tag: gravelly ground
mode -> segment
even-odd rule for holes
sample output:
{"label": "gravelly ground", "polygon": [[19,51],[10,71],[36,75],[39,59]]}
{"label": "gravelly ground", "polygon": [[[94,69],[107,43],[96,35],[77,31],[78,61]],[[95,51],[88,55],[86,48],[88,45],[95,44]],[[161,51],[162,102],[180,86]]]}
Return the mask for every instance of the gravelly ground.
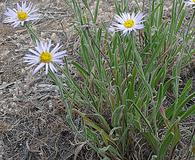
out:
{"label": "gravelly ground", "polygon": [[[41,159],[56,159],[60,160],[73,159],[75,154],[75,150],[78,151],[79,146],[84,146],[82,142],[78,142],[74,139],[75,135],[69,130],[65,121],[65,107],[61,101],[56,86],[52,85],[45,75],[40,74],[32,78],[31,72],[23,62],[23,57],[29,47],[33,48],[33,44],[24,28],[19,28],[15,29],[8,24],[3,24],[2,21],[4,17],[3,13],[7,7],[12,8],[19,0],[1,0],[0,5],[0,86],[0,160]],[[60,42],[64,47],[61,49],[67,49],[70,57],[73,55],[73,49],[77,38],[74,34],[73,23],[74,22],[73,13],[68,5],[62,0],[35,0],[32,2],[40,8],[41,19],[33,25],[35,29],[42,39],[46,39],[51,38],[54,43]],[[93,159],[94,152],[85,150],[85,154],[80,153],[77,159]],[[105,8],[106,5],[102,5],[101,10],[111,13],[109,9]],[[92,7],[96,3],[92,2]]]}
{"label": "gravelly ground", "polygon": [[[43,75],[32,77],[31,74],[23,62],[23,57],[29,47],[34,47],[26,31],[22,28],[13,29],[10,25],[0,23],[0,73],[0,132],[1,136],[0,143],[0,159],[10,160],[31,159],[71,159],[74,154],[74,149],[76,145],[74,147],[70,142],[74,143],[74,135],[70,132],[65,123],[64,106],[61,102],[58,93],[57,88],[51,84],[47,78]],[[43,39],[50,38],[56,43],[60,42],[68,49],[72,39],[70,34],[72,29],[72,15],[69,8],[64,3],[60,3],[57,1],[33,1],[41,8],[40,12],[42,15],[42,19],[34,25],[37,31]],[[4,1],[0,3],[1,8],[0,12],[1,15],[7,6],[13,7],[17,0],[13,1]],[[65,37],[63,33],[67,33]],[[4,19],[2,15],[1,20]]]}
{"label": "gravelly ground", "polygon": [[[0,3],[0,136],[0,160],[19,160],[24,159],[28,160],[47,159],[51,160],[56,159],[60,160],[73,159],[76,148],[84,143],[82,143],[75,141],[75,135],[69,130],[65,121],[65,107],[60,99],[56,86],[52,85],[45,75],[39,75],[32,77],[31,72],[23,62],[23,57],[29,47],[34,47],[25,29],[21,28],[14,29],[14,28],[7,24],[2,24],[3,16],[3,12],[8,5],[11,9],[19,0],[1,0]],[[69,52],[69,56],[74,55],[74,50],[70,49],[78,43],[74,33],[73,21],[74,23],[73,13],[68,5],[67,5],[61,0],[34,0],[33,3],[36,3],[40,9],[42,17],[34,26],[41,38],[44,39],[51,38],[54,43],[60,42]],[[108,21],[112,18],[113,14],[113,5],[112,0],[101,1],[101,3],[99,21],[103,20]],[[80,153],[78,159],[95,159],[92,151],[85,149],[85,153]],[[168,4],[166,10],[169,17],[169,9],[170,5]],[[92,8],[94,8],[95,1],[91,1]],[[193,125],[188,122],[186,126],[184,123],[184,131],[187,125]]]}

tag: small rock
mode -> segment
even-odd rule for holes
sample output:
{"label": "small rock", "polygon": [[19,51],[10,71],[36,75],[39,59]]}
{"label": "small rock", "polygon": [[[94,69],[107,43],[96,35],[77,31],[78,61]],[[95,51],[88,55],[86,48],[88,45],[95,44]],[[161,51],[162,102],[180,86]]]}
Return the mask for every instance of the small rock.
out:
{"label": "small rock", "polygon": [[55,34],[57,33],[52,33],[51,38],[51,40],[55,43],[59,43],[59,39],[57,35]]}

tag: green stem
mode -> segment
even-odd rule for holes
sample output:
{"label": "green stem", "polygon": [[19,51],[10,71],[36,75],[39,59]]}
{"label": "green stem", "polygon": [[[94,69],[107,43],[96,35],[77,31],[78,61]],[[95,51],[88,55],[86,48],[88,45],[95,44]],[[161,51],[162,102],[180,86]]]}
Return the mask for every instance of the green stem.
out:
{"label": "green stem", "polygon": [[195,16],[195,9],[192,16],[192,17],[188,25],[186,35],[185,37],[187,37],[188,34],[192,23]]}
{"label": "green stem", "polygon": [[25,24],[24,26],[27,30],[30,35],[31,38],[34,43],[37,43],[35,42],[40,41],[37,35],[30,25],[29,24]]}

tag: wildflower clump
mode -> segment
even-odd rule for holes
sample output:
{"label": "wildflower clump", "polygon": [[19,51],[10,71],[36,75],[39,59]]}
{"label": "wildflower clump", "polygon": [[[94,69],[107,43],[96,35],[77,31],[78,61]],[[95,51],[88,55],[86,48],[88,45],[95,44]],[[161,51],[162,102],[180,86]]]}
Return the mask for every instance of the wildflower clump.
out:
{"label": "wildflower clump", "polygon": [[[30,67],[34,67],[33,75],[45,67],[45,71],[59,88],[60,94],[66,105],[66,114],[67,122],[71,128],[87,141],[102,159],[115,159],[119,160],[124,159],[144,159],[138,157],[146,157],[146,159],[154,159],[163,160],[174,152],[181,139],[182,131],[181,133],[180,124],[189,117],[194,116],[195,112],[195,105],[187,104],[195,97],[195,93],[191,93],[193,85],[193,80],[188,80],[183,88],[180,88],[181,74],[182,69],[191,59],[193,51],[189,46],[193,31],[182,33],[182,26],[186,26],[184,5],[183,1],[174,0],[170,21],[168,23],[164,18],[164,0],[153,1],[148,9],[147,17],[141,12],[136,12],[128,13],[128,8],[123,8],[129,4],[125,1],[115,2],[117,13],[108,30],[103,26],[97,26],[96,19],[97,21],[99,0],[96,7],[96,11],[92,13],[87,1],[83,1],[86,10],[82,8],[77,0],[71,0],[73,10],[78,21],[76,28],[78,35],[79,46],[76,50],[79,58],[72,59],[67,61],[62,70],[63,76],[52,74],[57,72],[57,66],[64,64],[63,59],[66,55],[66,50],[60,51],[62,47],[59,43],[54,48],[50,39],[48,42],[40,41],[38,37],[28,25],[25,26],[31,36],[32,40],[36,45],[35,50],[29,48],[29,52],[25,55],[24,60]],[[5,21],[11,23],[15,27],[26,22],[38,18],[36,10],[31,3],[27,6],[26,2],[22,2],[21,6],[17,3],[17,9],[11,10],[9,8],[5,14],[8,16]],[[69,68],[70,64],[76,71],[78,78],[73,77]],[[184,2],[188,5],[195,5],[195,0],[191,0]],[[79,116],[79,125],[75,125],[74,118]],[[145,146],[146,143],[148,147],[146,154],[144,149],[137,146]],[[189,30],[194,17],[193,15],[189,24],[186,25]],[[113,32],[113,36],[109,37],[108,31]],[[181,36],[184,36],[182,45],[180,42]],[[143,30],[135,34],[130,33]],[[87,15],[91,16],[88,21]],[[169,94],[172,98],[170,102]]]}

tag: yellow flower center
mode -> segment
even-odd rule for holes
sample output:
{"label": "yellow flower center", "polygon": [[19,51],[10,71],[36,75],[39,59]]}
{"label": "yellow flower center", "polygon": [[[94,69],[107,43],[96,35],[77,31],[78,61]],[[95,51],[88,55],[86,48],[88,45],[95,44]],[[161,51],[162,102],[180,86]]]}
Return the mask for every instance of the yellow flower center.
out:
{"label": "yellow flower center", "polygon": [[24,21],[28,18],[28,14],[22,10],[20,11],[18,11],[17,14],[18,18],[20,21]]}
{"label": "yellow flower center", "polygon": [[40,61],[46,63],[48,63],[52,61],[52,56],[50,52],[45,51],[41,53],[40,56]]}
{"label": "yellow flower center", "polygon": [[195,3],[195,0],[193,0],[191,1]]}
{"label": "yellow flower center", "polygon": [[131,27],[135,26],[135,21],[132,19],[128,19],[130,20],[127,20],[124,22],[124,26],[127,28],[133,28]]}

